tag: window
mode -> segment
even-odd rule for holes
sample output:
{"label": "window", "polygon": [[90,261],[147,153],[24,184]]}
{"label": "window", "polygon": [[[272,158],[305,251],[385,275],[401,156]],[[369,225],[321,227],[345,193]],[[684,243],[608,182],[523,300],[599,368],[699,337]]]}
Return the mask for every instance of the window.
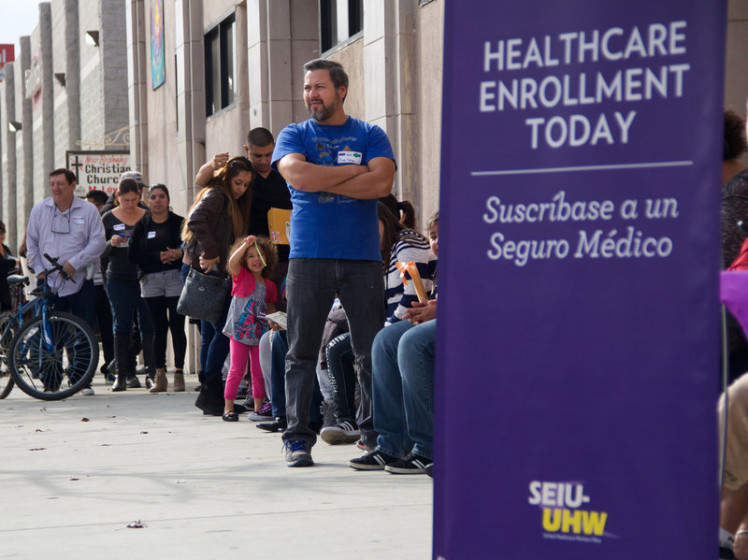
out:
{"label": "window", "polygon": [[206,115],[210,116],[234,103],[236,99],[236,32],[235,16],[231,15],[205,35],[205,62],[206,84]]}
{"label": "window", "polygon": [[347,40],[363,30],[363,0],[320,0],[320,27],[321,51],[324,52]]}

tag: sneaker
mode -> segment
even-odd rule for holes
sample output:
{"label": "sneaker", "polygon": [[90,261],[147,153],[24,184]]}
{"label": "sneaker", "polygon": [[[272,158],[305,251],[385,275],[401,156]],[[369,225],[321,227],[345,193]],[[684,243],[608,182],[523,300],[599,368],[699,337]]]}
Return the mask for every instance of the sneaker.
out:
{"label": "sneaker", "polygon": [[386,471],[393,474],[426,474],[428,467],[433,465],[433,460],[412,454],[404,459],[385,466]]}
{"label": "sneaker", "polygon": [[289,467],[303,467],[312,466],[314,463],[311,454],[307,449],[307,443],[302,440],[293,440],[285,442],[284,446],[286,453],[286,459]]}
{"label": "sneaker", "polygon": [[285,417],[277,417],[274,422],[260,423],[256,425],[257,428],[271,433],[282,432],[286,430],[287,426],[287,421]]}
{"label": "sneaker", "polygon": [[349,466],[357,470],[384,470],[387,465],[400,461],[398,458],[376,450],[362,456],[362,457],[349,460]]}
{"label": "sneaker", "polygon": [[433,463],[430,464],[425,467],[425,474],[431,478],[433,479],[434,476],[433,471]]}
{"label": "sneaker", "polygon": [[139,380],[136,376],[131,376],[133,377],[128,377],[126,381],[126,387],[130,389],[133,388],[140,388],[141,384]]}
{"label": "sneaker", "polygon": [[360,432],[355,422],[351,421],[343,421],[334,426],[331,426],[322,428],[320,435],[322,440],[331,445],[342,444],[349,444],[354,443],[359,440]]}
{"label": "sneaker", "polygon": [[81,395],[86,396],[93,396],[95,393],[92,387],[90,386],[86,386],[88,387],[84,387],[81,391]]}
{"label": "sneaker", "polygon": [[265,403],[259,410],[252,412],[248,415],[248,419],[255,422],[268,420],[273,418],[272,407],[270,403]]}

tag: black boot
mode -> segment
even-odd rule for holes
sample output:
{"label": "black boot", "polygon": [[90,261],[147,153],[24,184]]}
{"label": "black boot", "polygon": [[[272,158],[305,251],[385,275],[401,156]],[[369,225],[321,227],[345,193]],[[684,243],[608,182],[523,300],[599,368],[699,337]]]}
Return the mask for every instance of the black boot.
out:
{"label": "black boot", "polygon": [[204,415],[222,416],[224,410],[223,383],[220,377],[216,379],[206,379],[202,385],[200,392],[195,402],[195,406],[203,411]]}
{"label": "black boot", "polygon": [[127,388],[140,388],[141,384],[137,376],[138,372],[137,367],[137,358],[142,349],[140,334],[137,328],[133,327],[129,339],[128,362],[128,368]]}
{"label": "black boot", "polygon": [[151,389],[154,385],[154,380],[156,376],[155,340],[155,335],[143,335],[142,340],[143,356],[146,369],[146,388]]}
{"label": "black boot", "polygon": [[117,377],[112,387],[112,392],[121,392],[127,389],[127,377],[133,374],[129,366],[129,350],[130,336],[114,336],[114,346],[115,358],[117,365]]}

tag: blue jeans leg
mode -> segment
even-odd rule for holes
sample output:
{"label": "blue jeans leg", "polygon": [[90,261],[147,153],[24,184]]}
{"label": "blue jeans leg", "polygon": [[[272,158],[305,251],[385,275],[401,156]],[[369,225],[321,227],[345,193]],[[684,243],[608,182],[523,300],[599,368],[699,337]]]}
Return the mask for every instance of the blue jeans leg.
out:
{"label": "blue jeans leg", "polygon": [[[271,396],[272,412],[275,417],[286,417],[285,372],[285,362],[288,349],[287,335],[286,331],[276,331],[272,344],[271,385]],[[320,420],[322,416],[321,411],[321,406],[323,398],[315,375],[315,381],[310,408],[310,422],[314,422]]]}
{"label": "blue jeans leg", "polygon": [[413,443],[409,437],[403,397],[402,377],[398,362],[398,347],[403,336],[414,327],[409,321],[400,321],[382,329],[375,338],[372,349],[373,375],[373,399],[374,427],[378,434],[377,449],[389,455],[403,458],[412,451]]}
{"label": "blue jeans leg", "polygon": [[285,366],[286,356],[288,349],[287,335],[286,331],[276,331],[273,335],[271,357],[272,357],[271,368],[271,396],[272,412],[275,417],[286,417],[285,373]]}
{"label": "blue jeans leg", "polygon": [[114,336],[130,336],[133,326],[133,322],[140,298],[140,291],[139,284],[109,279],[106,284],[106,291],[112,311],[113,323],[113,332]]}
{"label": "blue jeans leg", "polygon": [[433,460],[434,371],[436,320],[432,320],[413,327],[403,335],[398,346],[398,360],[402,377],[404,406],[409,438],[415,443],[412,452],[420,456]]}
{"label": "blue jeans leg", "polygon": [[[230,350],[230,346],[229,339],[222,332],[223,328],[225,324],[231,299],[229,295],[225,301],[221,316],[218,322],[212,324],[205,321],[201,321],[201,356],[203,351],[203,347],[207,345],[204,368],[206,381],[213,380],[221,381],[222,369]],[[203,328],[208,326],[212,328],[205,328],[205,335],[203,335]]]}
{"label": "blue jeans leg", "polygon": [[200,355],[200,368],[204,373],[206,370],[206,365],[209,347],[215,335],[215,330],[212,323],[202,320],[200,322],[200,334],[201,338]]}

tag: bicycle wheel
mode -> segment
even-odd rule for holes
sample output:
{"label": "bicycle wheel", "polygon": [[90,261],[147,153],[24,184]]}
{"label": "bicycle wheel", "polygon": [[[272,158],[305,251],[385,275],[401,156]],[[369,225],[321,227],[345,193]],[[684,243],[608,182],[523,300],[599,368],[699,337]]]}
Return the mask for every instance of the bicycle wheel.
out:
{"label": "bicycle wheel", "polygon": [[11,391],[14,385],[14,382],[5,358],[8,348],[13,337],[13,328],[7,328],[13,318],[13,313],[9,311],[0,313],[0,352],[2,352],[2,359],[0,359],[0,399],[4,399]]}
{"label": "bicycle wheel", "polygon": [[99,355],[98,346],[92,329],[75,315],[62,312],[50,311],[45,325],[40,317],[23,326],[18,332],[11,343],[8,355],[10,372],[15,384],[28,395],[44,400],[58,400],[73,395],[89,384],[95,373]]}

